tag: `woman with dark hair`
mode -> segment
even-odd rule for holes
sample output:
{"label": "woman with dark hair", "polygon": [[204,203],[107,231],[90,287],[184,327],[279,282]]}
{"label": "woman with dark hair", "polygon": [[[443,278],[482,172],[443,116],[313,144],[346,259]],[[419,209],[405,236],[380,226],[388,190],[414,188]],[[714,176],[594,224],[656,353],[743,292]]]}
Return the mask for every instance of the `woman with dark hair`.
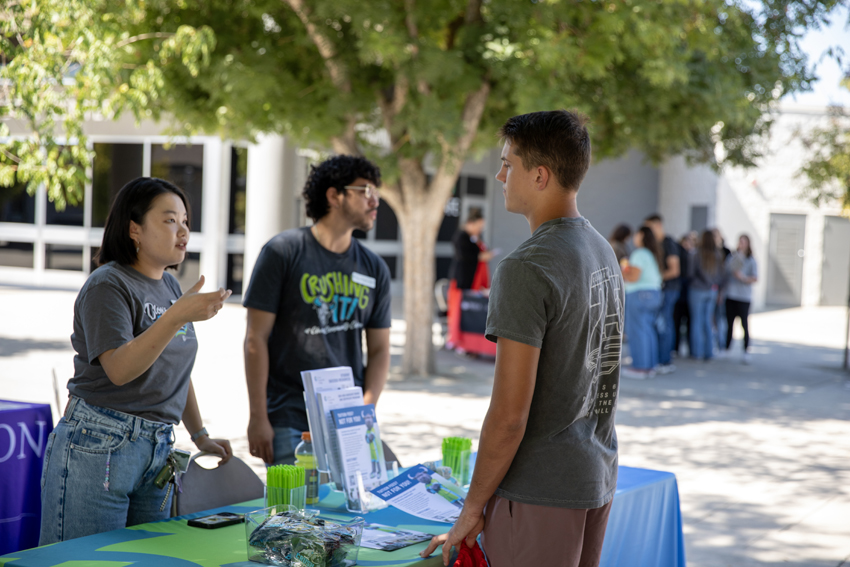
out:
{"label": "woman with dark hair", "polygon": [[717,300],[719,290],[724,280],[724,265],[723,252],[718,247],[714,234],[710,231],[704,231],[701,236],[700,241],[695,253],[691,257],[692,261],[689,267],[690,281],[688,296],[690,319],[690,331],[692,348],[691,357],[700,359],[709,360],[713,357],[713,343],[712,318]]}
{"label": "woman with dark hair", "polygon": [[618,262],[622,261],[624,258],[628,258],[629,254],[627,243],[628,238],[632,235],[632,231],[628,224],[619,224],[614,229],[608,239],[615,253]]}
{"label": "woman with dark hair", "polygon": [[188,203],[182,190],[164,180],[138,177],[120,190],[109,212],[95,270],[83,286],[75,302],[72,340],[75,374],[68,382],[69,398],[64,414],[47,442],[43,472],[40,546],[52,543],[167,518],[173,486],[154,481],[165,468],[176,469],[172,455],[173,426],[182,420],[199,450],[221,455],[223,464],[233,454],[228,440],[211,439],[203,425],[190,376],[198,347],[192,323],[213,318],[232,292],[223,289],[202,294],[203,276],[186,294],[166,268],[175,268],[184,260],[190,231]]}
{"label": "woman with dark hair", "polygon": [[662,301],[661,290],[662,278],[659,266],[662,264],[662,250],[650,227],[643,226],[637,230],[633,238],[635,249],[627,260],[620,261],[625,282],[625,329],[633,365],[622,369],[622,375],[631,378],[644,379],[655,375],[655,368],[658,363],[658,341],[654,326]]}
{"label": "woman with dark hair", "polygon": [[461,307],[464,290],[486,292],[489,288],[489,275],[488,262],[495,256],[495,251],[488,251],[480,238],[486,221],[480,208],[471,208],[463,225],[453,236],[454,254],[449,271],[450,284],[447,295],[447,316],[448,332],[446,348],[461,354],[486,354],[495,356],[495,344],[483,338],[483,328],[480,333],[464,332],[461,328]]}
{"label": "woman with dark hair", "polygon": [[726,351],[731,346],[733,331],[733,325],[736,318],[740,318],[744,333],[743,344],[743,363],[748,364],[750,360],[748,350],[749,345],[748,314],[752,297],[752,288],[758,277],[758,269],[756,261],[753,256],[749,236],[741,233],[738,243],[737,250],[726,259],[726,267],[728,282],[725,288],[727,328],[726,337]]}

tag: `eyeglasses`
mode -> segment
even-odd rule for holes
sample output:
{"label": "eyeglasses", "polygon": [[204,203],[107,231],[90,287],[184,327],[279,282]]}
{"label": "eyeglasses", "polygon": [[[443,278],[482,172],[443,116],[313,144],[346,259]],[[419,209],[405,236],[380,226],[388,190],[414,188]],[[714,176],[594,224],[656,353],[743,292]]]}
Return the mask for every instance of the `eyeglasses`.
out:
{"label": "eyeglasses", "polygon": [[343,188],[358,191],[362,191],[364,195],[367,200],[373,198],[380,199],[379,191],[377,187],[371,184],[367,184],[364,186],[346,186]]}

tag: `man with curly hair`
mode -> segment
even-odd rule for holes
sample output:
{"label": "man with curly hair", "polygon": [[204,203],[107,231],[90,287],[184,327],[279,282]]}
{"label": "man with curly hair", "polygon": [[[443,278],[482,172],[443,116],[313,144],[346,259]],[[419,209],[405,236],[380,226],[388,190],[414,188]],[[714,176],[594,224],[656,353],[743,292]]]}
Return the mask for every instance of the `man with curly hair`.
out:
{"label": "man with curly hair", "polygon": [[[295,449],[308,425],[300,373],[306,370],[339,366],[351,366],[356,384],[364,389],[364,404],[376,404],[386,381],[389,367],[390,275],[385,262],[351,236],[354,230],[368,231],[374,226],[379,202],[380,170],[365,158],[350,156],[335,156],[312,168],[303,192],[307,214],[315,223],[311,226],[284,231],[271,239],[263,248],[257,260],[243,301],[248,313],[244,352],[250,411],[248,437],[250,453],[270,464],[293,464]],[[363,365],[361,337],[365,330],[369,366]]]}

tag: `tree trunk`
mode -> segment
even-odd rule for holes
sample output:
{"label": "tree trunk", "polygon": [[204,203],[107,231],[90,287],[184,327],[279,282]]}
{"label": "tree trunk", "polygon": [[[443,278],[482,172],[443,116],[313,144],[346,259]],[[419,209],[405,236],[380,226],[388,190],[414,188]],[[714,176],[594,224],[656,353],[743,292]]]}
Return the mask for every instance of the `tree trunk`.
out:
{"label": "tree trunk", "polygon": [[399,224],[402,228],[404,263],[404,307],[406,324],[405,343],[402,364],[403,374],[408,375],[428,375],[434,373],[435,367],[432,331],[434,316],[433,306],[434,298],[433,292],[435,279],[435,243],[439,225],[432,222],[425,215],[410,211],[404,215],[404,222]]}

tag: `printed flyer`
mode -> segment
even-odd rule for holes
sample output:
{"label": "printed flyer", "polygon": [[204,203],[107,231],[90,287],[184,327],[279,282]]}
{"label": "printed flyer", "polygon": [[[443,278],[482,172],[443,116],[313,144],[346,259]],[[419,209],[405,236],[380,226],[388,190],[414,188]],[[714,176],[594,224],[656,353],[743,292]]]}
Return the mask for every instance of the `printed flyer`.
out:
{"label": "printed flyer", "polygon": [[389,504],[405,512],[423,519],[448,523],[454,523],[457,519],[462,508],[466,494],[463,489],[435,473],[423,465],[419,464],[400,474],[394,479],[372,490],[372,493],[384,500]]}
{"label": "printed flyer", "polygon": [[331,410],[341,463],[345,490],[349,501],[358,501],[358,471],[363,484],[363,488],[367,491],[386,481],[387,475],[378,425],[373,404],[359,406]]}
{"label": "printed flyer", "polygon": [[430,541],[433,535],[421,532],[405,530],[379,524],[366,523],[361,538],[360,546],[362,547],[386,551],[392,551],[426,541]]}

